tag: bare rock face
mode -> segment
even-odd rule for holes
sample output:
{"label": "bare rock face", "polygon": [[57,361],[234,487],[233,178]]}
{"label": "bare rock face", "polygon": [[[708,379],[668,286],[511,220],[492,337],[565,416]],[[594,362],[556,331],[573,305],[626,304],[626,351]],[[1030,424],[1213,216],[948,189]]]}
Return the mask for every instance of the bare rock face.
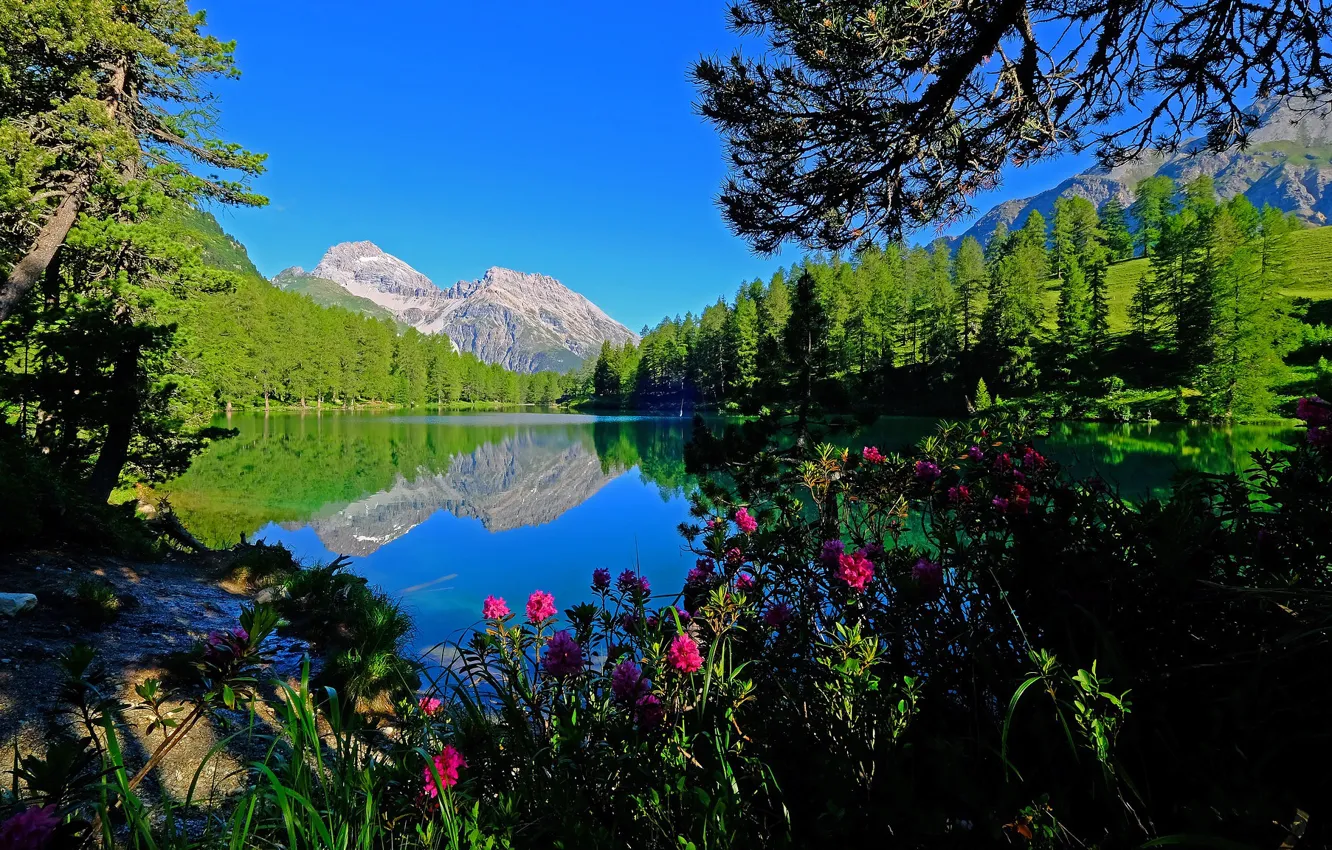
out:
{"label": "bare rock face", "polygon": [[1249,109],[1260,117],[1260,126],[1250,135],[1248,148],[1214,152],[1206,151],[1200,139],[1184,144],[1173,154],[1150,153],[1112,169],[1093,167],[1036,196],[1003,202],[984,214],[966,233],[985,243],[1000,222],[1010,228],[1019,227],[1033,210],[1050,219],[1056,199],[1079,195],[1099,206],[1113,195],[1127,208],[1132,203],[1134,189],[1141,180],[1160,173],[1183,184],[1205,174],[1213,177],[1218,195],[1224,200],[1243,193],[1258,207],[1266,203],[1316,226],[1332,223],[1332,133],[1332,112],[1324,107],[1307,110],[1305,101],[1259,101]]}
{"label": "bare rock face", "polygon": [[[500,364],[515,371],[569,370],[596,354],[604,340],[618,345],[638,337],[588,300],[551,277],[491,267],[482,278],[442,289],[405,262],[368,242],[348,242],[333,246],[310,273],[296,267],[282,272],[286,280],[304,276],[333,282],[351,296],[378,305],[402,323],[426,333],[446,333],[459,351],[473,353],[485,362]],[[308,294],[320,301],[317,289],[309,288]]]}

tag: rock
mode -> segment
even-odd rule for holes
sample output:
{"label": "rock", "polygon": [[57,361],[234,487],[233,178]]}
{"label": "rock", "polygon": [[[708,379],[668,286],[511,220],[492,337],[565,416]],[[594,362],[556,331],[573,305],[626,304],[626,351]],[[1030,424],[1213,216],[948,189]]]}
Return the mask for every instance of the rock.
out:
{"label": "rock", "polygon": [[35,595],[27,593],[0,593],[0,616],[12,617],[19,613],[30,610],[36,607],[38,601]]}
{"label": "rock", "polygon": [[550,277],[495,267],[488,270],[480,280],[462,281],[443,289],[411,266],[369,242],[349,242],[332,246],[311,273],[296,266],[282,271],[273,283],[280,288],[302,292],[320,303],[369,305],[424,333],[448,335],[455,348],[515,371],[568,370],[597,355],[603,340],[618,346],[638,337],[583,296]]}
{"label": "rock", "polygon": [[275,601],[288,599],[290,596],[289,590],[284,586],[279,586],[275,587],[269,587],[261,589],[255,596],[255,602],[261,604],[271,604]]}
{"label": "rock", "polygon": [[1326,225],[1332,217],[1332,159],[1327,155],[1332,142],[1332,111],[1321,108],[1310,109],[1297,100],[1283,102],[1269,99],[1256,101],[1247,110],[1260,118],[1260,126],[1249,136],[1250,148],[1211,152],[1203,149],[1202,140],[1194,139],[1181,144],[1179,150],[1168,155],[1150,152],[1110,169],[1097,166],[1070,177],[1053,188],[1032,197],[1005,201],[979,217],[965,235],[974,236],[984,245],[1000,222],[1011,229],[1021,226],[1031,211],[1038,211],[1050,222],[1056,198],[1080,195],[1099,206],[1113,195],[1128,209],[1133,200],[1134,189],[1141,180],[1159,173],[1183,184],[1205,174],[1213,177],[1217,194],[1223,201],[1242,193],[1258,207],[1266,203],[1313,225]]}

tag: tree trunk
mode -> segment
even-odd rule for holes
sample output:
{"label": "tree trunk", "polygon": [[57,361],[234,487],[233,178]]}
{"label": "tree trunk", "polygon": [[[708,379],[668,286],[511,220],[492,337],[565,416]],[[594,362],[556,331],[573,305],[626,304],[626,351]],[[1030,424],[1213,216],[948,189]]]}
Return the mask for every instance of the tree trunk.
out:
{"label": "tree trunk", "polygon": [[[82,172],[72,177],[64,188],[64,198],[39,231],[25,255],[16,262],[0,285],[0,322],[8,318],[37,280],[41,278],[75,223],[91,182],[89,172]],[[123,59],[111,68],[110,89],[103,101],[108,119],[113,123],[117,121],[127,82],[127,63]]]}
{"label": "tree trunk", "polygon": [[72,181],[62,202],[41,229],[28,252],[13,267],[4,281],[0,283],[0,321],[9,318],[27,293],[44,274],[75,223],[84,195],[88,178],[80,176]]}
{"label": "tree trunk", "polygon": [[111,401],[108,413],[108,428],[106,437],[87,485],[88,495],[100,502],[107,501],[119,480],[119,476],[128,458],[128,448],[132,435],[139,404],[137,388],[139,367],[139,347],[127,341],[125,350],[118,356],[113,368]]}

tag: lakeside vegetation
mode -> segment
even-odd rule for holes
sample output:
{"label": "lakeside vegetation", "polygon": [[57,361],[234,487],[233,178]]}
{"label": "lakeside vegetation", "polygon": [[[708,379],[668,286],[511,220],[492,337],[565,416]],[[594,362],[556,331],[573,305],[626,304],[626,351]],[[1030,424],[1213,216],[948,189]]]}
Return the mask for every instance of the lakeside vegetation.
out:
{"label": "lakeside vegetation", "polygon": [[[1332,405],[1311,393],[1326,376],[1326,307],[1306,308],[1326,253],[1276,211],[1218,197],[1208,181],[1142,183],[1132,215],[1071,200],[984,245],[904,249],[902,232],[958,217],[1004,167],[1090,146],[1111,163],[1200,127],[1214,149],[1244,141],[1252,126],[1234,94],[1332,92],[1332,21],[1245,4],[1107,2],[1096,8],[918,0],[899,6],[741,0],[730,10],[737,29],[768,44],[758,59],[702,60],[694,67],[702,114],[722,131],[734,170],[720,198],[729,222],[760,251],[794,240],[828,252],[689,321],[666,321],[634,348],[606,349],[584,375],[525,379],[457,356],[446,342],[269,287],[199,211],[214,203],[254,206],[264,158],[220,137],[210,85],[235,75],[234,46],[212,37],[184,0],[0,0],[0,474],[7,546],[71,545],[168,554],[181,536],[106,502],[116,485],[175,477],[222,431],[207,426],[216,410],[233,405],[546,399],[559,393],[618,407],[712,405],[759,415],[716,434],[701,418],[684,453],[693,509],[680,537],[697,562],[679,587],[653,588],[635,569],[612,575],[592,534],[586,541],[587,600],[486,598],[466,640],[411,658],[403,608],[337,561],[301,571],[281,548],[251,547],[239,567],[254,598],[231,628],[198,636],[165,677],[140,680],[126,700],[89,645],[68,648],[40,752],[16,754],[0,797],[0,850],[255,850],[819,847],[890,842],[912,847],[1315,847],[1332,842],[1332,739],[1326,730],[1332,638]],[[998,402],[1018,398],[1055,415],[1137,416],[1125,397],[1172,398],[1175,416],[1229,419],[1285,411],[1304,422],[1296,447],[1255,454],[1248,472],[1182,476],[1167,499],[1125,500],[1097,477],[1072,476],[1038,450],[1036,418]],[[834,444],[828,413],[942,406],[980,415],[939,429],[906,453]],[[462,445],[443,440],[372,447],[357,480],[290,474],[276,460],[251,471],[257,495],[376,486],[402,462],[437,464]],[[176,747],[208,723],[227,731],[208,757],[236,748],[235,794],[193,779],[179,797],[158,784]],[[320,648],[296,681],[272,675],[273,634],[286,625],[312,635]],[[94,622],[117,616],[119,597],[91,580],[77,585],[70,616]],[[1104,34],[1090,53],[1039,37],[1080,27]],[[627,463],[636,449],[606,431],[601,462]],[[225,465],[196,471],[217,490],[238,485]],[[148,744],[129,746],[129,718],[147,721]],[[1146,123],[1118,122],[1131,105]]]}
{"label": "lakeside vegetation", "polygon": [[1288,416],[1296,396],[1332,390],[1332,326],[1325,322],[1332,288],[1332,227],[1304,228],[1271,208],[1255,209],[1242,195],[1220,203],[1209,177],[1181,187],[1164,177],[1145,180],[1127,212],[1112,199],[1100,211],[1080,196],[1058,200],[1052,222],[1033,212],[1016,232],[999,225],[985,247],[969,236],[955,248],[942,238],[928,248],[897,243],[861,248],[849,259],[816,255],[740,288],[734,298],[656,325],[637,345],[604,346],[596,362],[585,368],[576,395],[594,406],[627,409],[688,409],[698,405],[747,413],[784,405],[803,394],[831,409],[946,414],[985,409],[998,398],[1039,408],[1056,417],[1103,418],[1255,419]]}

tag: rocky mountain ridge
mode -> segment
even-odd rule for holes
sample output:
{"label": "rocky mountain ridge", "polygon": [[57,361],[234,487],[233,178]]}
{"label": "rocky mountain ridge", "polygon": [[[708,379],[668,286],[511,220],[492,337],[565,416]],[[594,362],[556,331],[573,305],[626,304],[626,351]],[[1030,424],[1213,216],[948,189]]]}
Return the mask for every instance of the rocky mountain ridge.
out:
{"label": "rocky mountain ridge", "polygon": [[388,490],[375,493],[308,522],[327,550],[362,558],[403,536],[442,509],[460,518],[477,519],[490,533],[546,524],[589,499],[624,470],[604,470],[595,450],[583,442],[569,439],[565,433],[539,434],[525,433],[483,445],[471,452],[454,456],[447,471],[439,474],[420,469],[411,479],[401,474]]}
{"label": "rocky mountain ridge", "polygon": [[1257,207],[1267,204],[1295,215],[1310,224],[1323,225],[1332,222],[1332,111],[1321,108],[1307,111],[1302,101],[1259,101],[1250,108],[1260,116],[1261,125],[1250,135],[1248,148],[1208,152],[1200,139],[1188,142],[1173,154],[1151,153],[1114,168],[1093,167],[1071,177],[1052,188],[1031,197],[1006,201],[985,212],[966,233],[985,243],[1000,222],[1011,229],[1020,225],[1034,209],[1050,220],[1056,198],[1081,195],[1099,206],[1114,196],[1127,208],[1132,203],[1134,189],[1141,180],[1159,173],[1183,183],[1205,174],[1213,177],[1222,200],[1244,193]]}
{"label": "rocky mountain ridge", "polygon": [[[374,305],[401,323],[425,333],[448,335],[457,349],[515,371],[569,370],[596,354],[604,340],[619,345],[638,337],[587,299],[549,276],[492,267],[478,280],[462,281],[443,289],[401,259],[387,253],[371,242],[344,242],[331,247],[311,272],[296,266],[281,273],[273,282],[286,288],[302,290],[321,303],[344,298],[356,304]],[[330,282],[342,291],[331,295],[326,285],[311,281]]]}

